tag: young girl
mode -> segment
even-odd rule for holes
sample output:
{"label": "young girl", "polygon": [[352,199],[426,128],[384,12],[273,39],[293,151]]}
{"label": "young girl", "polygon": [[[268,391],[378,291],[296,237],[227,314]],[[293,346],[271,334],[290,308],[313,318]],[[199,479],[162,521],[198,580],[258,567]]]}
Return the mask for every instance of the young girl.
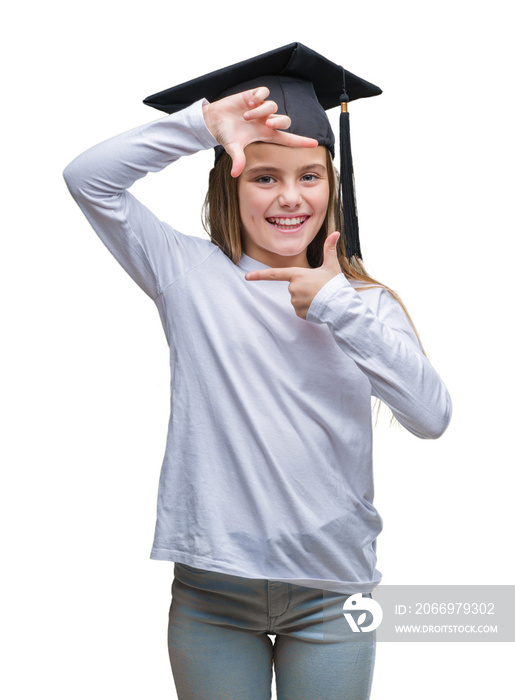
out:
{"label": "young girl", "polygon": [[[403,306],[391,292],[367,276],[357,256],[345,257],[345,240],[335,228],[338,217],[337,181],[330,154],[332,131],[326,142],[319,134],[328,126],[317,116],[317,130],[295,128],[299,109],[287,106],[282,114],[276,105],[284,86],[269,99],[271,78],[213,101],[202,99],[170,115],[99,144],[74,160],[63,173],[71,193],[105,245],[157,305],[170,348],[171,408],[167,445],[160,478],[156,531],[151,557],[175,562],[169,622],[169,655],[180,700],[269,699],[274,668],[278,700],[364,700],[370,697],[375,651],[375,633],[352,632],[342,613],[342,605],[354,593],[368,598],[380,579],[376,564],[376,539],[383,525],[373,503],[371,395],[385,402],[402,425],[420,438],[440,437],[450,421],[451,405],[447,390],[425,356]],[[205,213],[211,240],[182,234],[160,221],[127,190],[146,173],[159,171],[183,156],[217,146],[218,158],[211,175]]]}

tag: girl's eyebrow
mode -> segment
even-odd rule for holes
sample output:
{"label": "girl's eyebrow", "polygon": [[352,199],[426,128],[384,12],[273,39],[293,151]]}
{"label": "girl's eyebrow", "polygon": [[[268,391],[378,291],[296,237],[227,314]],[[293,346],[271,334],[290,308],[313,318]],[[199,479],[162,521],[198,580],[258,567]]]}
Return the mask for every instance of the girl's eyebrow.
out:
{"label": "girl's eyebrow", "polygon": [[[251,168],[246,171],[247,174],[254,174],[263,172],[270,173],[277,173],[281,172],[281,168],[274,166],[262,165],[258,165],[252,168]],[[309,164],[301,166],[298,170],[300,172],[304,172],[308,170],[313,170],[317,169],[325,171],[326,167],[320,163],[313,164]]]}
{"label": "girl's eyebrow", "polygon": [[263,172],[271,172],[275,173],[280,172],[280,168],[274,166],[260,165],[249,169],[245,172],[252,174]]}

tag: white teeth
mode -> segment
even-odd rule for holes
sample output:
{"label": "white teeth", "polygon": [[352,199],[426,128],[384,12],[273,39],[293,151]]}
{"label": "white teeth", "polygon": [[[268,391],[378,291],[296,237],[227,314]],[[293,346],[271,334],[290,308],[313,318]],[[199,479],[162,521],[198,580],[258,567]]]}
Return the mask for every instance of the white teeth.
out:
{"label": "white teeth", "polygon": [[269,218],[269,221],[274,224],[290,226],[295,225],[299,225],[304,222],[306,217],[297,217],[295,218]]}

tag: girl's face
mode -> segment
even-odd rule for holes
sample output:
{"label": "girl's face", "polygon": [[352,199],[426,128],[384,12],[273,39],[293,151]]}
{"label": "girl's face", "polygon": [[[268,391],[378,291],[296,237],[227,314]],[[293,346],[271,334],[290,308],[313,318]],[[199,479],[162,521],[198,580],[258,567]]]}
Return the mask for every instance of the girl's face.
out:
{"label": "girl's face", "polygon": [[245,150],[246,164],[238,182],[238,191],[242,231],[242,241],[244,252],[250,257],[271,267],[309,267],[306,250],[321,228],[327,211],[329,196],[329,186],[325,148],[321,146],[314,148],[296,148],[261,142],[250,144]]}

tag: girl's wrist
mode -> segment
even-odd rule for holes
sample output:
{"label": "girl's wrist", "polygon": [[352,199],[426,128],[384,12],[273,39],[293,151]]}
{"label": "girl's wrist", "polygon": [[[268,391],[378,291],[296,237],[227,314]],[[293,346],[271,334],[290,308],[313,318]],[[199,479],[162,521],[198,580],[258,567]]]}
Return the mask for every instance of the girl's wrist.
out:
{"label": "girl's wrist", "polygon": [[202,107],[204,121],[208,129],[213,137],[218,141],[213,123],[212,116],[212,105],[206,100]]}

